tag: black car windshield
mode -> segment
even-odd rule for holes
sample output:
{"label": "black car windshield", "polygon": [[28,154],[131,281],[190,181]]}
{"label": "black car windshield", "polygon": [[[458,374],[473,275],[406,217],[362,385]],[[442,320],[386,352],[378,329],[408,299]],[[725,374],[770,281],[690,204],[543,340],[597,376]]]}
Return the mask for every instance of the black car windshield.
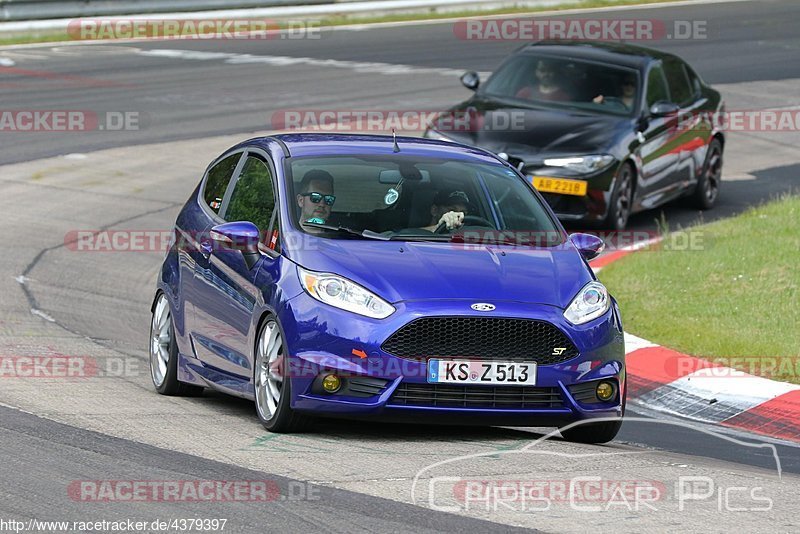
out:
{"label": "black car windshield", "polygon": [[485,95],[516,100],[538,106],[578,108],[590,112],[624,115],[631,115],[637,110],[641,84],[636,70],[610,65],[563,58],[526,54],[520,54],[513,57],[496,71],[482,87],[481,92]]}
{"label": "black car windshield", "polygon": [[563,242],[563,232],[528,184],[512,170],[502,165],[463,160],[404,156],[372,156],[297,157],[291,159],[287,175],[293,210],[293,222],[305,232],[327,238],[444,241],[448,242],[521,244],[539,246],[554,246]]}

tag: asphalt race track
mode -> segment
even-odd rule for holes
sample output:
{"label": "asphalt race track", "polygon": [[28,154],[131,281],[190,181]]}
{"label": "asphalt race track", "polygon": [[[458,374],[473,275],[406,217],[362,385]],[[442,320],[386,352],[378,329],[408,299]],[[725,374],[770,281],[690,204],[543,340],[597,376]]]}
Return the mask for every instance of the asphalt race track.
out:
{"label": "asphalt race track", "polygon": [[[78,252],[66,237],[78,230],[167,230],[212,157],[239,140],[271,129],[271,114],[286,109],[438,110],[468,95],[457,79],[462,70],[490,71],[518,42],[466,42],[453,36],[452,22],[322,31],[321,40],[214,40],[42,45],[0,48],[0,96],[3,109],[63,109],[139,113],[139,130],[29,133],[0,131],[0,169],[5,250],[0,259],[0,355],[7,357],[64,355],[95,363],[97,371],[87,378],[0,378],[0,520],[164,520],[193,517],[228,519],[226,532],[288,531],[318,529],[332,531],[506,531],[514,527],[573,533],[604,526],[623,531],[789,531],[797,529],[800,452],[798,447],[634,409],[618,440],[607,446],[575,445],[556,439],[538,443],[543,431],[537,429],[430,427],[327,421],[303,435],[270,435],[258,424],[252,404],[210,393],[198,398],[165,398],[154,393],[148,374],[146,352],[150,302],[162,252]],[[793,0],[765,0],[613,11],[601,17],[707,21],[707,39],[646,43],[681,55],[725,95],[729,111],[800,107],[800,4]],[[786,132],[731,132],[727,145],[723,187],[718,207],[702,215],[679,204],[662,210],[672,227],[726,216],[783,193],[800,191],[800,133]],[[436,477],[462,477],[474,480],[564,480],[577,475],[662,483],[664,497],[640,509],[621,506],[592,511],[558,499],[548,510],[470,505]],[[270,480],[281,495],[271,502],[102,502],[76,497],[70,488],[81,481]],[[680,501],[686,476],[714,484],[707,497]],[[634,216],[633,229],[654,229],[658,211]]]}

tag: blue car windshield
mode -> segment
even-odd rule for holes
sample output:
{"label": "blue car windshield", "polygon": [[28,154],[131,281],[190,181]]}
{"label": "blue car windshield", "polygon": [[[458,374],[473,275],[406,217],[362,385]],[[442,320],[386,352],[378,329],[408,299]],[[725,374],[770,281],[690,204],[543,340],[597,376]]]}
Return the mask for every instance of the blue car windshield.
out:
{"label": "blue car windshield", "polygon": [[487,96],[525,103],[538,107],[571,108],[589,112],[630,116],[638,109],[641,84],[637,70],[600,63],[528,54],[520,54],[513,57],[499,68],[481,87],[480,92]]}
{"label": "blue car windshield", "polygon": [[293,222],[305,232],[332,239],[358,238],[460,242],[522,244],[538,246],[554,246],[563,243],[564,233],[529,184],[512,170],[502,165],[461,159],[441,159],[398,155],[371,156],[296,157],[290,160],[287,176],[294,211]]}

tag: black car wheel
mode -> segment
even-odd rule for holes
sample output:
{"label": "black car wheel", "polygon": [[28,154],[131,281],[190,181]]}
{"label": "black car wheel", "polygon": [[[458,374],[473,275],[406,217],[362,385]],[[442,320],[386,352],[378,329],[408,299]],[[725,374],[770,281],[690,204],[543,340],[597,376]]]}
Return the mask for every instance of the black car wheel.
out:
{"label": "black car wheel", "polygon": [[176,396],[195,396],[201,394],[204,388],[178,381],[178,350],[173,327],[169,302],[164,294],[160,292],[153,310],[150,332],[150,364],[151,378],[157,392],[163,395]]}
{"label": "black car wheel", "polygon": [[703,211],[713,207],[718,197],[721,184],[722,174],[723,151],[722,145],[718,139],[713,139],[709,145],[704,165],[693,196],[695,206]]}
{"label": "black car wheel", "polygon": [[633,181],[635,177],[634,171],[629,163],[625,163],[621,168],[617,177],[615,189],[612,195],[604,225],[605,228],[617,231],[624,230],[628,222],[630,216],[633,197]]}

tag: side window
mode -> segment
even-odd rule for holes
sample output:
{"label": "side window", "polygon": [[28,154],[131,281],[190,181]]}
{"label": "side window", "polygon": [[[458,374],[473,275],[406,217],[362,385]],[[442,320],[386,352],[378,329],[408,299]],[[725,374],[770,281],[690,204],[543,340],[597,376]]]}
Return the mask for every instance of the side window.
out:
{"label": "side window", "polygon": [[275,201],[273,185],[273,177],[267,164],[255,157],[249,156],[246,161],[232,193],[224,218],[229,221],[249,221],[253,223],[263,232],[267,230],[275,207]]}
{"label": "side window", "polygon": [[669,58],[665,62],[664,66],[672,101],[682,107],[691,103],[693,99],[693,91],[689,83],[683,63],[676,59]]}
{"label": "side window", "polygon": [[690,67],[686,66],[686,72],[689,80],[689,84],[691,88],[693,98],[699,98],[701,94],[701,84],[698,76]]}
{"label": "side window", "polygon": [[663,69],[660,65],[656,65],[649,70],[647,82],[647,99],[646,99],[648,108],[660,101],[669,101],[669,95],[664,77]]}
{"label": "side window", "polygon": [[238,162],[241,157],[242,153],[236,153],[224,159],[215,165],[208,173],[203,195],[205,202],[214,213],[218,214],[227,188],[230,180],[236,168]]}

